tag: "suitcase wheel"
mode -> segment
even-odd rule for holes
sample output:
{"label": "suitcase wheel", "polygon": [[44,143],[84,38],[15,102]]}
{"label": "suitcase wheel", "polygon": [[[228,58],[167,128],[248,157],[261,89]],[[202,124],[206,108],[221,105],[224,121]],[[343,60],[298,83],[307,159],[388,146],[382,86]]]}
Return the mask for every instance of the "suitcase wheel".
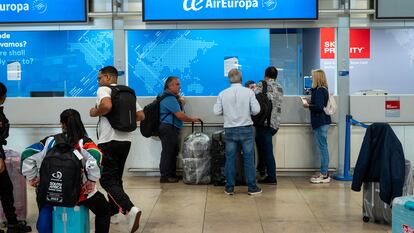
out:
{"label": "suitcase wheel", "polygon": [[370,218],[367,216],[363,216],[362,220],[365,222],[369,222]]}

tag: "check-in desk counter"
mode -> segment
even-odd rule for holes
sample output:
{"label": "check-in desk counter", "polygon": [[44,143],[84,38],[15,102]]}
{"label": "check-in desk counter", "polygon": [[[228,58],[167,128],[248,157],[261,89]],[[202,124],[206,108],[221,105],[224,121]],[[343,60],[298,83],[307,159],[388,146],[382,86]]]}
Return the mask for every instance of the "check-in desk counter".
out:
{"label": "check-in desk counter", "polygon": [[[80,112],[88,133],[92,139],[96,141],[96,124],[98,119],[89,117],[89,109],[95,105],[95,98],[9,98],[5,105],[5,112],[12,125],[7,147],[21,152],[27,146],[49,135],[60,132],[59,123],[59,115],[65,108],[74,108]],[[296,96],[285,96],[282,107],[282,124],[280,130],[273,138],[274,150],[278,172],[291,172],[296,175],[302,172],[318,170],[320,166],[319,158],[316,154],[313,144],[312,130],[310,124],[309,110],[303,108],[300,98]],[[134,135],[130,153],[125,168],[131,175],[138,174],[147,175],[158,174],[161,149],[161,144],[158,138],[144,138],[137,129]],[[186,97],[185,114],[200,116],[205,123],[204,132],[210,135],[216,131],[222,129],[223,123],[223,117],[213,115],[213,106],[216,101],[216,97]],[[328,141],[330,156],[330,168],[335,169],[338,164],[338,136],[337,119],[334,115],[328,135]],[[154,97],[144,97],[138,99],[140,105],[144,106],[153,101]],[[186,124],[182,131],[181,142],[187,134],[191,134],[191,124]]]}
{"label": "check-in desk counter", "polygon": [[[406,158],[413,162],[414,162],[414,95],[394,95],[370,96],[354,95],[350,97],[351,114],[355,120],[369,124],[375,122],[385,122],[390,124],[402,144]],[[359,152],[366,130],[357,126],[352,126],[351,131],[351,167],[355,167]]]}

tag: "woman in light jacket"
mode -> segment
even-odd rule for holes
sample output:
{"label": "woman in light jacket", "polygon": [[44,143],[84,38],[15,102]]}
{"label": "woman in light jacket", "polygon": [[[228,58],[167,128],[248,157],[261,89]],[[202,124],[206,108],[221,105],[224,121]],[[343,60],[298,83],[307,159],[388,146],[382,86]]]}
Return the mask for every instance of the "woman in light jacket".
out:
{"label": "woman in light jacket", "polygon": [[329,126],[331,123],[331,117],[325,113],[324,109],[327,105],[329,97],[328,85],[325,73],[322,69],[312,70],[312,83],[311,96],[310,101],[305,101],[303,105],[310,110],[311,119],[311,123],[313,131],[314,143],[316,147],[320,157],[321,164],[320,173],[310,178],[310,183],[329,183],[331,179],[328,173],[329,158],[329,154],[327,141],[327,137]]}

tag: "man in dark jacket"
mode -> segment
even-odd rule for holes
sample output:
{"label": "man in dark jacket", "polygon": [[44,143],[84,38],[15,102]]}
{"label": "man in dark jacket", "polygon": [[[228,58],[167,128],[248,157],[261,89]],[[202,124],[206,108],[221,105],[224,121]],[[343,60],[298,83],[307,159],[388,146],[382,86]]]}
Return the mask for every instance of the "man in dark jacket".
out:
{"label": "man in dark jacket", "polygon": [[352,190],[356,191],[360,191],[363,182],[380,182],[380,196],[381,200],[388,204],[392,203],[393,198],[401,196],[405,177],[405,160],[402,145],[389,124],[383,123],[375,123],[370,125],[366,132],[354,172],[352,186]]}

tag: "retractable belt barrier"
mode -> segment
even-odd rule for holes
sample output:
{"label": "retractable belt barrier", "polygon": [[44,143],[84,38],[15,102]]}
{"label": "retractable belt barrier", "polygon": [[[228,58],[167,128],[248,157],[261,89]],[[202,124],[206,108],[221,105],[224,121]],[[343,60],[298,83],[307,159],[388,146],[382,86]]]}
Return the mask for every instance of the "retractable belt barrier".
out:
{"label": "retractable belt barrier", "polygon": [[344,174],[334,174],[334,179],[342,181],[352,181],[352,175],[349,174],[350,164],[350,157],[351,129],[351,125],[354,125],[359,126],[364,128],[368,128],[368,125],[365,124],[354,119],[353,119],[351,115],[347,115],[346,118],[346,133],[345,142],[344,163]]}

